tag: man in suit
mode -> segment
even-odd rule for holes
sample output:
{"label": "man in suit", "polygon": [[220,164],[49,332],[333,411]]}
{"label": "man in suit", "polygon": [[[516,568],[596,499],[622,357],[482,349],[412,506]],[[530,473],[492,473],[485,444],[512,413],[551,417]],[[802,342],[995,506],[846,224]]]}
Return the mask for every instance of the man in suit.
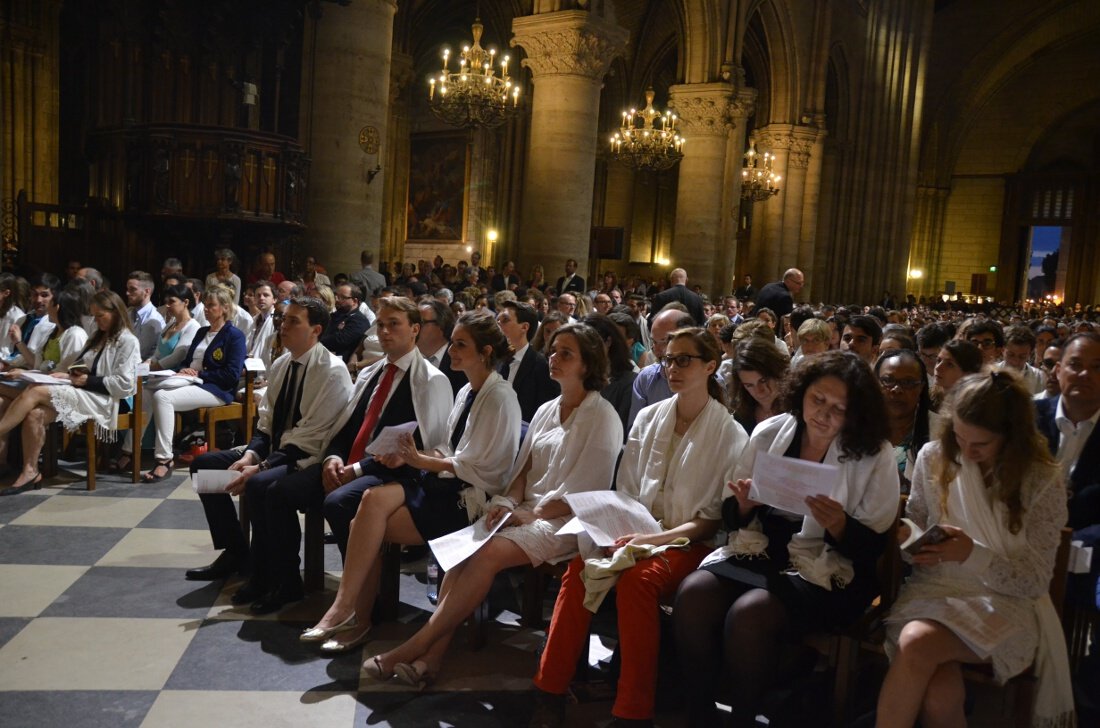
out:
{"label": "man in suit", "polygon": [[359,345],[370,325],[368,319],[359,310],[361,295],[357,285],[350,283],[346,283],[336,287],[334,291],[336,302],[336,308],[320,340],[323,345],[346,362]]}
{"label": "man in suit", "polygon": [[512,357],[498,365],[498,371],[512,386],[519,400],[523,421],[530,422],[539,407],[560,394],[560,387],[550,376],[547,358],[529,345],[535,334],[538,324],[537,314],[531,305],[517,301],[504,301],[496,318],[514,352]]}
{"label": "man in suit", "polygon": [[272,363],[272,344],[276,331],[276,324],[273,316],[275,304],[275,285],[268,281],[260,281],[254,287],[254,299],[258,312],[254,318],[247,340],[248,357],[261,359],[266,367],[270,367]]}
{"label": "man in suit", "polygon": [[449,341],[455,325],[455,315],[448,306],[439,301],[425,297],[418,304],[421,319],[420,332],[417,338],[417,347],[426,360],[441,371],[449,380],[454,396],[469,381],[464,373],[452,369],[449,351]]}
{"label": "man in suit", "polygon": [[454,399],[450,383],[442,372],[425,360],[415,345],[421,329],[420,309],[406,298],[388,297],[380,300],[377,325],[379,343],[386,356],[360,372],[351,398],[332,428],[322,464],[312,466],[289,477],[311,481],[317,495],[324,494],[323,511],[341,550],[345,554],[351,522],[365,490],[377,484],[399,482],[417,474],[402,462],[383,457],[390,466],[368,455],[366,449],[385,427],[417,422],[414,437],[420,450],[430,450],[440,446],[447,438],[447,422]]}
{"label": "man in suit", "polygon": [[516,272],[515,262],[507,260],[501,273],[493,275],[491,281],[491,290],[497,292],[507,290],[514,291],[520,286],[521,282],[519,277]]}
{"label": "man in suit", "polygon": [[654,316],[658,313],[669,303],[676,301],[684,304],[695,321],[695,325],[700,326],[705,322],[704,306],[702,298],[686,286],[688,279],[686,271],[681,268],[676,268],[669,275],[670,287],[655,296],[652,309]]}
{"label": "man in suit", "polygon": [[246,447],[200,455],[191,465],[192,478],[198,470],[229,470],[241,473],[222,493],[200,493],[215,549],[225,549],[211,565],[185,572],[189,580],[217,580],[247,567],[250,548],[237,518],[231,496],[247,491],[248,510],[252,527],[252,565],[250,581],[231,597],[234,604],[250,604],[256,613],[275,611],[285,603],[301,599],[302,591],[298,557],[300,536],[297,513],[304,494],[287,486],[294,482],[285,476],[318,461],[329,430],[341,410],[331,404],[348,400],[353,386],[343,363],[318,342],[330,315],[321,300],[314,298],[297,298],[287,308],[281,330],[286,353],[272,364],[270,381],[258,408],[259,422],[252,440]]}
{"label": "man in suit", "polygon": [[363,250],[360,257],[363,268],[350,276],[350,281],[358,286],[362,292],[362,300],[369,300],[387,285],[386,278],[373,268],[374,254],[367,250]]}
{"label": "man in suit", "polygon": [[585,281],[583,277],[576,274],[578,264],[576,260],[572,259],[568,259],[565,264],[565,276],[559,278],[555,287],[558,295],[568,292],[584,293],[585,289]]}
{"label": "man in suit", "polygon": [[1076,530],[1100,524],[1100,429],[1096,427],[1100,414],[1100,333],[1080,333],[1069,337],[1065,343],[1061,360],[1054,366],[1061,392],[1060,397],[1036,400],[1037,426],[1047,439],[1051,451],[1067,475],[1069,502],[1069,526]]}
{"label": "man in suit", "polygon": [[753,300],[757,292],[756,288],[752,285],[752,276],[747,274],[743,276],[743,281],[742,285],[736,288],[733,295],[742,303],[746,301]]}
{"label": "man in suit", "polygon": [[164,318],[151,302],[154,286],[154,280],[151,274],[143,271],[134,271],[129,274],[126,284],[126,295],[132,324],[140,345],[140,355],[143,361],[151,358],[156,351],[160,336],[166,324]]}
{"label": "man in suit", "polygon": [[804,286],[804,274],[798,269],[792,268],[785,271],[781,281],[770,283],[766,285],[760,290],[755,299],[756,309],[768,308],[775,312],[780,319],[793,311],[794,303],[794,296],[798,295]]}

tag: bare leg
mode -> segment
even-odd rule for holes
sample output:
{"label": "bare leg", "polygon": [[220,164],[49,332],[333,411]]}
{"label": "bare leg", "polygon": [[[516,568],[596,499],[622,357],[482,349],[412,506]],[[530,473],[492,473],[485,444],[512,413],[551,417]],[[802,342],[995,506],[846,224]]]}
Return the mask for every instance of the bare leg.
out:
{"label": "bare leg", "polygon": [[[529,557],[518,545],[508,539],[493,537],[485,546],[458,568],[447,573],[443,582],[438,607],[425,626],[403,644],[379,657],[384,672],[388,672],[398,663],[408,663],[431,656],[439,662],[443,653],[432,651],[437,642],[444,642],[436,650],[445,650],[454,632],[485,598],[497,573],[504,569],[531,563]],[[452,588],[451,584],[461,583],[461,588]],[[438,671],[438,663],[429,667]]]}
{"label": "bare leg", "polygon": [[[10,404],[18,395],[19,391],[6,386],[0,388],[0,419],[2,419],[4,413]],[[8,447],[8,437],[0,437],[0,465],[6,463]]]}
{"label": "bare leg", "polygon": [[322,629],[331,629],[355,613],[361,625],[369,622],[370,608],[362,611],[356,608],[364,602],[360,597],[366,586],[371,605],[378,589],[377,579],[371,588],[367,586],[370,582],[391,517],[398,511],[403,511],[410,524],[411,519],[404,507],[404,490],[399,484],[388,484],[367,489],[363,494],[356,515],[352,520],[343,575],[334,602],[315,627]]}
{"label": "bare leg", "polygon": [[38,477],[39,473],[38,461],[45,441],[45,430],[46,424],[53,422],[56,418],[57,413],[52,407],[44,406],[31,410],[23,424],[22,433],[23,459],[22,473],[12,485],[19,486]]}
{"label": "bare leg", "polygon": [[21,395],[11,402],[0,421],[0,437],[4,437],[26,418],[29,412],[39,406],[51,406],[50,386],[29,386]]}
{"label": "bare leg", "polygon": [[898,649],[884,680],[878,701],[877,728],[911,728],[919,716],[929,715],[934,721],[943,717],[944,722],[922,723],[927,728],[940,725],[964,725],[961,696],[962,682],[957,663],[977,663],[981,661],[954,633],[940,623],[924,620],[914,620],[905,625],[900,635]]}

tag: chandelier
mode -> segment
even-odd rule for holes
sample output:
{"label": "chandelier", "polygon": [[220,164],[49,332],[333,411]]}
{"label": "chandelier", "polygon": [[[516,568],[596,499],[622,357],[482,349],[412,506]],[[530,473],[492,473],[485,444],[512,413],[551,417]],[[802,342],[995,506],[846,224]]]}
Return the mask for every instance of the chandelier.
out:
{"label": "chandelier", "polygon": [[[682,147],[684,140],[675,129],[677,116],[667,110],[663,115],[653,107],[654,90],[650,88],[645,91],[647,106],[640,111],[633,108],[622,112],[621,129],[610,138],[610,150],[612,157],[639,171],[657,171],[671,168],[683,158]],[[641,125],[637,124],[639,116],[642,121]],[[654,123],[659,119],[660,127]]]}
{"label": "chandelier", "polygon": [[474,128],[481,127],[492,128],[500,125],[517,113],[520,88],[509,79],[508,72],[509,57],[505,54],[500,60],[499,76],[495,67],[497,50],[481,48],[480,41],[484,28],[478,17],[472,25],[473,44],[462,48],[458,70],[452,73],[449,68],[450,49],[444,48],[442,53],[443,67],[439,75],[430,78],[429,100],[431,109],[438,118],[452,126]]}
{"label": "chandelier", "polygon": [[778,184],[782,177],[774,173],[772,166],[775,156],[767,152],[761,155],[755,151],[755,141],[750,141],[750,145],[744,157],[744,164],[742,172],[742,186],[741,195],[742,199],[753,202],[761,202],[769,199],[780,192]]}

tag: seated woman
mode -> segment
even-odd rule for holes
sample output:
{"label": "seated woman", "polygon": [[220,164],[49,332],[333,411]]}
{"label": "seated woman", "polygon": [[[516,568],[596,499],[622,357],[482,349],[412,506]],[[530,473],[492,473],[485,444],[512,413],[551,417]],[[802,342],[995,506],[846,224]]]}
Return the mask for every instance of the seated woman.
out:
{"label": "seated woman", "polygon": [[531,347],[545,355],[549,354],[549,343],[554,333],[562,326],[568,322],[568,317],[559,311],[554,310],[546,313],[541,322],[531,343]]}
{"label": "seated woman", "polygon": [[[69,367],[74,364],[87,342],[87,334],[81,324],[82,301],[76,292],[53,290],[47,305],[48,322],[41,322],[37,325],[43,327],[48,325],[52,327],[40,351],[32,351],[21,341],[16,344],[19,353],[6,371],[13,378],[26,369],[31,369],[42,373],[67,372]],[[21,432],[23,459],[22,475],[16,480],[17,485],[35,478],[38,473],[38,460],[45,441],[45,427],[42,417],[30,417],[23,425]],[[0,386],[0,417],[5,412],[8,406],[25,388],[14,382],[7,386]],[[0,463],[7,463],[8,437],[0,437]]]}
{"label": "seated woman", "polygon": [[630,351],[620,330],[610,318],[602,314],[590,313],[584,317],[583,322],[595,329],[603,340],[609,363],[609,382],[601,391],[601,395],[619,412],[622,427],[625,429],[631,406],[633,386],[637,373],[630,356]]}
{"label": "seated woman", "polygon": [[[737,465],[737,481],[728,484],[732,492],[723,503],[722,516],[731,535],[726,560],[717,560],[687,577],[679,588],[673,614],[676,642],[688,698],[690,726],[711,726],[719,723],[714,703],[718,686],[723,686],[733,710],[726,726],[753,726],[763,692],[796,668],[803,651],[799,640],[807,632],[842,627],[859,617],[878,592],[874,565],[886,546],[886,535],[897,516],[899,497],[897,469],[888,440],[883,396],[870,368],[854,354],[830,352],[807,359],[788,375],[783,387],[784,413],[758,425]],[[810,515],[800,516],[750,500],[751,475],[759,452],[824,464],[840,469],[832,496],[818,495],[804,499]]]}
{"label": "seated woman", "polygon": [[198,323],[191,315],[190,309],[195,305],[194,296],[190,289],[183,285],[176,285],[166,288],[163,294],[163,301],[165,306],[167,325],[163,330],[154,355],[150,361],[150,369],[154,371],[176,369],[184,360],[194,338],[200,327]]}
{"label": "seated woman", "polygon": [[789,368],[789,359],[769,341],[753,336],[738,344],[731,363],[732,373],[729,382],[734,416],[750,435],[759,423],[781,413],[780,386]]}
{"label": "seated woman", "polygon": [[938,425],[938,416],[932,411],[926,371],[922,360],[915,351],[907,349],[889,349],[882,351],[875,364],[875,373],[884,392],[890,441],[894,448],[902,492],[908,494],[911,475],[916,456]]}
{"label": "seated woman", "polygon": [[[953,390],[941,436],[922,450],[917,458],[906,514],[921,529],[937,524],[949,535],[942,543],[924,546],[912,559],[914,568],[888,618],[887,631],[891,663],[879,696],[877,725],[911,727],[918,719],[925,728],[966,725],[961,663],[990,663],[998,681],[1003,681],[1036,663],[1039,684],[1032,725],[1055,726],[1072,725],[1073,703],[1063,631],[1048,594],[1062,527],[1067,519],[1067,503],[1062,479],[1036,426],[1031,396],[1011,373],[998,372],[964,377]],[[965,605],[974,604],[979,614],[991,609],[1009,628],[980,655],[964,639],[974,639],[968,624],[975,613]],[[898,539],[910,535],[903,526]]]}
{"label": "seated woman", "polygon": [[775,313],[769,308],[765,307],[756,310],[756,318],[760,321],[764,322],[769,328],[774,339],[774,345],[782,352],[790,356],[790,351],[785,341],[780,335],[778,318]]}
{"label": "seated woman", "polygon": [[938,411],[946,400],[954,385],[966,375],[980,372],[983,365],[983,357],[980,349],[973,344],[962,339],[954,339],[947,342],[940,350],[933,372],[933,388],[932,393],[933,407]]}
{"label": "seated woman", "polygon": [[[163,383],[149,385],[143,403],[145,422],[155,427],[155,467],[141,477],[143,483],[155,483],[170,477],[174,468],[173,439],[176,413],[207,407],[214,407],[233,402],[246,354],[245,335],[230,322],[236,310],[229,289],[219,286],[207,290],[203,297],[204,312],[208,324],[197,331],[183,362],[187,366],[178,371],[180,378],[170,377]],[[132,434],[128,433],[122,448],[124,456],[133,456]],[[202,384],[190,384],[181,377],[199,377]]]}
{"label": "seated woman", "polygon": [[385,679],[395,675],[404,683],[419,685],[437,674],[454,631],[485,598],[497,573],[506,568],[560,561],[572,557],[577,552],[576,538],[555,536],[571,515],[564,494],[609,488],[623,440],[619,416],[599,393],[607,381],[608,362],[599,334],[585,324],[572,324],[561,327],[550,339],[550,376],[561,385],[562,395],[540,406],[531,423],[513,468],[506,495],[494,498],[485,522],[491,528],[510,511],[503,527],[474,555],[447,572],[441,584],[438,607],[425,626],[403,644],[364,663],[364,668],[371,679]]}
{"label": "seated woman", "polygon": [[[514,461],[520,440],[521,410],[513,388],[495,370],[497,363],[511,352],[506,338],[492,315],[486,312],[464,313],[452,333],[449,351],[453,370],[464,372],[470,381],[458,391],[450,416],[448,446],[427,454],[416,450],[410,434],[401,461],[420,470],[420,476],[407,483],[392,483],[372,487],[364,493],[351,527],[343,575],[335,601],[320,621],[301,635],[302,641],[323,641],[322,652],[339,653],[363,644],[371,628],[370,615],[379,587],[382,542],[417,545],[468,526],[471,515],[478,516],[489,498],[500,493],[502,483]],[[377,458],[388,467],[400,467],[392,455]]]}
{"label": "seated woman", "polygon": [[[42,433],[41,439],[29,444],[40,452],[44,439],[45,425],[58,420],[70,432],[90,420],[94,421],[98,438],[107,441],[114,440],[120,400],[134,395],[137,386],[136,367],[140,361],[139,342],[132,332],[127,308],[118,295],[110,291],[100,291],[92,298],[91,311],[98,330],[74,359],[85,367],[53,372],[52,376],[69,381],[72,386],[31,385],[10,404],[0,421],[0,438],[4,438],[19,423],[29,424],[31,432]],[[37,470],[37,456],[28,470],[25,463],[30,462],[26,453],[24,471],[11,486],[0,494],[9,495],[41,487],[42,476]]]}
{"label": "seated woman", "polygon": [[[660,635],[660,600],[671,596],[682,579],[694,570],[711,549],[710,542],[719,526],[723,485],[731,476],[748,438],[743,428],[729,415],[714,375],[722,354],[713,336],[700,327],[676,331],[670,337],[662,364],[673,396],[639,411],[621,459],[615,488],[642,503],[662,526],[660,533],[623,535],[615,546],[671,547],[654,553],[639,553],[635,564],[619,573],[616,598],[621,667],[612,715],[627,720],[652,720],[654,707]],[[563,578],[546,643],[534,682],[540,703],[534,724],[561,724],[564,717],[565,696],[587,637],[592,613],[586,606],[586,588],[581,578],[587,562],[580,556],[574,558]]]}
{"label": "seated woman", "polygon": [[797,330],[798,348],[791,359],[791,365],[795,366],[805,357],[829,351],[833,327],[825,321],[815,317],[804,321]]}

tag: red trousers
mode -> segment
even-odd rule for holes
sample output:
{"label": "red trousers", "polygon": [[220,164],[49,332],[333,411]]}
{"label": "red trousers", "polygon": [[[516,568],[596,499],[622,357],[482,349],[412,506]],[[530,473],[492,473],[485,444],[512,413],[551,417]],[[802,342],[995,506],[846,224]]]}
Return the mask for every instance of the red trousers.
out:
{"label": "red trousers", "polygon": [[[653,715],[660,638],[659,627],[659,604],[662,599],[673,594],[682,580],[695,569],[712,547],[695,543],[687,550],[671,549],[638,563],[622,573],[616,585],[619,641],[621,652],[621,669],[612,714],[625,719],[651,719]],[[568,566],[556,601],[547,641],[534,682],[536,688],[551,694],[565,694],[573,678],[577,662],[588,638],[592,614],[583,605],[585,589],[580,576],[584,566],[582,558],[578,556]]]}

